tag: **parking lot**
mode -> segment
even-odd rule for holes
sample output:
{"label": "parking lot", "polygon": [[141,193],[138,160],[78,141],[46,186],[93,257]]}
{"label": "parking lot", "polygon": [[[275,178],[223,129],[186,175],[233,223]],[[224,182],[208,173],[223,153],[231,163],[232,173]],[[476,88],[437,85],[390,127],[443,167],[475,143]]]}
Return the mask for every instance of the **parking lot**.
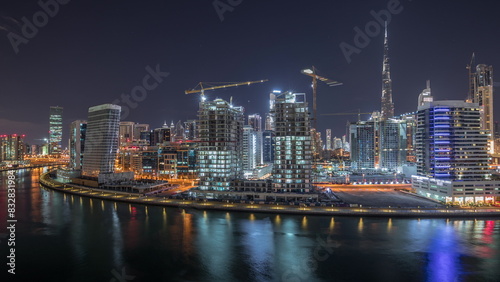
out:
{"label": "parking lot", "polygon": [[389,189],[332,189],[332,191],[339,199],[348,204],[358,204],[364,207],[406,207],[442,207],[444,206],[436,202],[415,196],[406,194],[402,192],[396,191]]}

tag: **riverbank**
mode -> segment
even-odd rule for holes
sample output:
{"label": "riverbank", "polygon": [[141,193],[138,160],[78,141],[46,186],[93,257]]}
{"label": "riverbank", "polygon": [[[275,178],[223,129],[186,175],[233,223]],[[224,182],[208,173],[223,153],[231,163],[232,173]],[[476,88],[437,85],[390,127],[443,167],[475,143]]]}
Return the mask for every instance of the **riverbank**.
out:
{"label": "riverbank", "polygon": [[421,218],[427,217],[442,218],[449,218],[453,217],[466,218],[493,217],[500,218],[500,208],[430,208],[356,208],[324,206],[318,207],[314,206],[308,207],[293,205],[279,204],[275,205],[261,204],[230,203],[216,202],[209,202],[186,200],[170,199],[162,197],[146,196],[142,196],[125,193],[119,193],[98,189],[87,188],[71,184],[67,184],[59,182],[51,178],[48,172],[40,176],[40,182],[44,187],[64,193],[105,200],[146,205],[165,206],[186,209],[208,210],[231,211],[257,213],[292,214],[309,215],[342,216],[371,217],[398,217]]}

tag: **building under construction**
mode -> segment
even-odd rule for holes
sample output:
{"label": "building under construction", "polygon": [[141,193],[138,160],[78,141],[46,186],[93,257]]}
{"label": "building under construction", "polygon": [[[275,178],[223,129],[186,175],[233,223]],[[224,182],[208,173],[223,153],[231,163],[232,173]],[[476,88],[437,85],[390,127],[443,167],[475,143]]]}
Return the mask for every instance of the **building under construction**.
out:
{"label": "building under construction", "polygon": [[199,120],[199,139],[197,160],[199,167],[199,174],[200,182],[199,189],[206,190],[226,191],[230,189],[232,181],[242,177],[242,150],[243,140],[244,112],[243,107],[236,107],[224,100],[220,99],[212,101],[201,101],[198,114]]}

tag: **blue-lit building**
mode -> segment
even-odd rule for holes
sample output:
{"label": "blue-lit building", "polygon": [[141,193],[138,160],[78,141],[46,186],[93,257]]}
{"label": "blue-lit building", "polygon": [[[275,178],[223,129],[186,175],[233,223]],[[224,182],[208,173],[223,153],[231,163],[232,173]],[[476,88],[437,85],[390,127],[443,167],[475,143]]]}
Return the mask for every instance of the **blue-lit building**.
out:
{"label": "blue-lit building", "polygon": [[425,103],[419,108],[417,115],[416,149],[417,165],[417,176],[413,176],[413,187],[420,195],[446,202],[456,202],[464,204],[472,202],[490,202],[500,195],[500,181],[491,181],[491,172],[489,166],[488,143],[489,133],[481,128],[481,107],[476,103],[469,103],[461,101],[436,101]]}

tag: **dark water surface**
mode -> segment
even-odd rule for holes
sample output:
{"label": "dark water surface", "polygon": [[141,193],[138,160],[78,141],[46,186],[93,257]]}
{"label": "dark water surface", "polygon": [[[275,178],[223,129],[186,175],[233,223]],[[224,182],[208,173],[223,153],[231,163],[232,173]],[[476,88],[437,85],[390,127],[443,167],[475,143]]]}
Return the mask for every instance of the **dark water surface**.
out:
{"label": "dark water surface", "polygon": [[41,169],[16,171],[17,183],[16,210],[16,275],[8,275],[7,268],[8,248],[6,238],[7,203],[6,172],[0,173],[0,237],[1,272],[0,281],[309,281],[500,281],[500,219],[404,219],[337,217],[253,214],[156,207],[118,203],[68,195],[41,188],[37,182]]}

